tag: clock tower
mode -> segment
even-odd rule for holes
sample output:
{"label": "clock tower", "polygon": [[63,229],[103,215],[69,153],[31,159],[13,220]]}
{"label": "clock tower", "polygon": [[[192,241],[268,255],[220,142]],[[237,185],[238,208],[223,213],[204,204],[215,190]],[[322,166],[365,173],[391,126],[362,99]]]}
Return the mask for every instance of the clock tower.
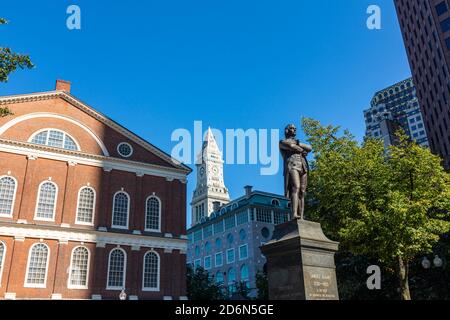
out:
{"label": "clock tower", "polygon": [[228,190],[225,186],[224,181],[223,166],[224,162],[222,158],[222,153],[219,148],[212,132],[209,127],[204,141],[201,152],[198,156],[198,160],[196,165],[197,169],[197,183],[191,204],[192,212],[192,225],[195,225],[199,223],[203,217],[209,217],[214,211],[214,203],[220,203],[220,206],[229,203],[230,201]]}

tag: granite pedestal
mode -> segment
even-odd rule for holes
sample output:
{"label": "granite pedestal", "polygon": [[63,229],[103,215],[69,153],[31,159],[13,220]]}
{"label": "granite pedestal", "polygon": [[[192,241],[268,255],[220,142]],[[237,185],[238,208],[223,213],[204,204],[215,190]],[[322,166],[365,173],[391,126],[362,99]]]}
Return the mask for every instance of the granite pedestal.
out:
{"label": "granite pedestal", "polygon": [[265,245],[261,247],[262,253],[266,256],[269,287],[269,300],[339,300],[335,268],[334,256],[338,249],[339,243],[329,240],[324,234],[320,224],[302,220],[289,222],[276,226],[272,239]]}

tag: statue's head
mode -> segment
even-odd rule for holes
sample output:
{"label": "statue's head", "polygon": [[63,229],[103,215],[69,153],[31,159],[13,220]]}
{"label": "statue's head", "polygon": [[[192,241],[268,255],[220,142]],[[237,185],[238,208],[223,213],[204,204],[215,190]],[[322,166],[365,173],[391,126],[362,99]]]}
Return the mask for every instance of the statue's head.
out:
{"label": "statue's head", "polygon": [[285,137],[288,138],[296,137],[297,129],[295,125],[291,124],[289,124],[285,129]]}

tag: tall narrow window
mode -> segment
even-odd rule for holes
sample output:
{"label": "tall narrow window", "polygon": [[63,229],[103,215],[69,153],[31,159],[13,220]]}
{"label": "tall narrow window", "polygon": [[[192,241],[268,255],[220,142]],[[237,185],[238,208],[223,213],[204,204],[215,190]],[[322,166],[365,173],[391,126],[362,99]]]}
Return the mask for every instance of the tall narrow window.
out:
{"label": "tall narrow window", "polygon": [[126,260],[126,253],[121,249],[113,249],[110,254],[108,266],[108,272],[107,289],[112,290],[123,290],[125,287]]}
{"label": "tall narrow window", "polygon": [[16,192],[17,184],[14,178],[8,177],[2,177],[0,180],[0,216],[5,216],[9,217],[12,216],[13,212],[14,201]]}
{"label": "tall narrow window", "polygon": [[89,252],[87,248],[83,247],[78,247],[73,250],[71,259],[70,272],[69,284],[69,288],[76,289],[84,289],[88,287],[88,276],[89,256]]}
{"label": "tall narrow window", "polygon": [[124,229],[128,228],[128,222],[130,203],[128,194],[124,192],[117,192],[114,197],[113,212],[112,227]]}
{"label": "tall narrow window", "polygon": [[5,258],[6,248],[3,242],[0,242],[0,286],[1,288],[1,283],[3,270],[4,260]]}
{"label": "tall narrow window", "polygon": [[161,205],[160,201],[157,197],[153,196],[147,199],[146,208],[146,214],[145,229],[148,231],[160,231],[161,227],[160,225],[161,211]]}
{"label": "tall narrow window", "polygon": [[54,183],[50,182],[45,182],[40,185],[39,191],[36,212],[36,219],[45,220],[54,220],[55,211],[57,195],[57,187]]}
{"label": "tall narrow window", "polygon": [[80,224],[86,224],[90,225],[93,224],[94,213],[95,203],[95,192],[92,188],[88,187],[83,187],[79,192],[77,210],[77,218],[76,222]]}
{"label": "tall narrow window", "polygon": [[143,280],[143,291],[159,291],[160,266],[159,257],[156,252],[148,252],[144,257]]}
{"label": "tall narrow window", "polygon": [[49,255],[49,251],[48,246],[42,243],[33,245],[31,248],[28,259],[26,279],[25,282],[25,287],[45,288],[46,286],[47,271]]}

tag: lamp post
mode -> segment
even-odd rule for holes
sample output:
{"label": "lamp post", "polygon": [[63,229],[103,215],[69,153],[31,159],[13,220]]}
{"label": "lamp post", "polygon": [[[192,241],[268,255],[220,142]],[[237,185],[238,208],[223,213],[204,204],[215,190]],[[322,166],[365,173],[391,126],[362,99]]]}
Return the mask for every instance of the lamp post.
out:
{"label": "lamp post", "polygon": [[123,289],[119,295],[119,299],[122,300],[122,301],[127,299],[127,294],[125,293],[125,289]]}
{"label": "lamp post", "polygon": [[[434,267],[439,268],[440,268],[444,267],[444,263],[443,259],[438,256],[440,255],[435,255],[433,262]],[[424,269],[430,269],[432,266],[432,264],[430,260],[426,257],[425,256],[422,260],[421,264]]]}

